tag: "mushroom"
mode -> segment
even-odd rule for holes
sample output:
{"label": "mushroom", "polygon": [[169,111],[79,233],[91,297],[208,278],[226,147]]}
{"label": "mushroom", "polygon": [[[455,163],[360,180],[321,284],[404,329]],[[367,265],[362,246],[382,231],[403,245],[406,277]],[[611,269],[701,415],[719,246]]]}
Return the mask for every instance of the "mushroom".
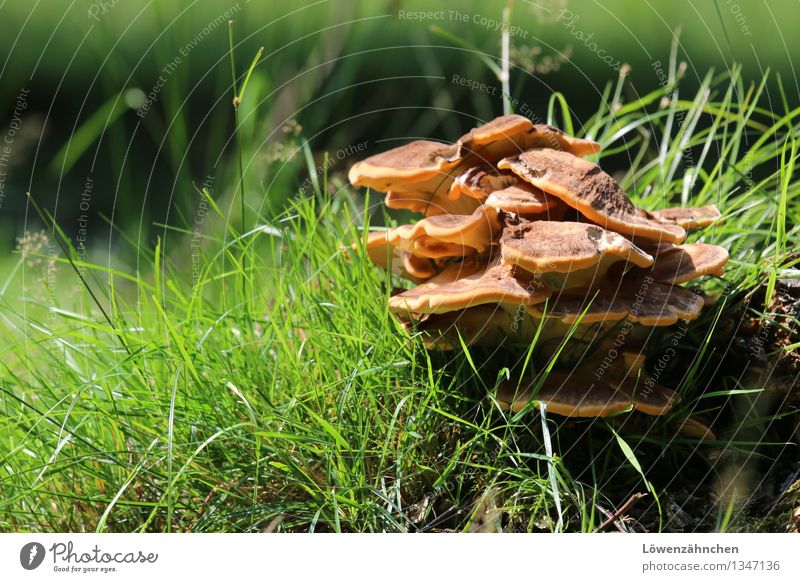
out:
{"label": "mushroom", "polygon": [[613,178],[601,170],[598,165],[565,152],[551,149],[533,149],[514,157],[501,160],[497,166],[502,169],[509,169],[525,180],[549,194],[558,198],[578,211],[594,223],[622,234],[676,243],[682,242],[687,234],[681,226],[661,223],[644,216],[639,212]]}
{"label": "mushroom", "polygon": [[710,441],[717,440],[717,436],[707,424],[697,418],[689,417],[685,417],[680,422],[678,428],[679,432],[684,435],[694,439]]}
{"label": "mushroom", "polygon": [[460,334],[466,345],[500,343],[515,334],[512,314],[497,304],[485,304],[445,313],[424,315],[417,321],[412,319],[405,322],[407,329],[419,332],[424,335],[426,346],[430,349],[451,350],[458,345],[458,338]]}
{"label": "mushroom", "polygon": [[[419,336],[429,349],[453,349],[462,338],[466,345],[513,345],[535,341],[533,366],[557,354],[561,358],[540,385],[511,382],[501,385],[496,396],[502,405],[518,412],[533,398],[557,414],[568,416],[602,416],[634,410],[650,415],[665,415],[678,399],[676,393],[648,376],[645,365],[647,328],[696,319],[703,307],[713,302],[713,296],[679,286],[697,277],[722,274],[729,255],[723,247],[697,242],[682,244],[688,230],[709,226],[722,217],[715,205],[649,211],[636,207],[617,183],[596,164],[581,158],[599,151],[600,145],[590,140],[574,138],[548,125],[536,125],[524,117],[510,114],[477,127],[452,144],[418,140],[355,164],[350,172],[351,183],[386,192],[386,206],[424,213],[425,219],[369,234],[366,251],[373,262],[418,284],[391,295],[388,306],[408,332]],[[608,332],[624,320],[628,326],[623,346],[609,345]],[[592,355],[613,350],[617,353],[599,376]],[[576,355],[571,372],[557,365]],[[571,342],[571,350],[562,350],[565,340]]]}
{"label": "mushroom", "polygon": [[421,285],[392,296],[389,300],[389,310],[400,313],[444,313],[484,304],[532,305],[546,300],[550,294],[543,286],[519,269],[503,263],[497,258],[487,263],[474,260],[450,266]]}
{"label": "mushroom", "polygon": [[[448,196],[452,199],[457,199],[461,196],[467,196],[483,202],[493,192],[524,183],[518,176],[510,172],[502,171],[487,165],[473,166],[454,179],[450,187]],[[540,190],[531,188],[531,190],[541,192]]]}
{"label": "mushroom", "polygon": [[687,230],[692,230],[706,227],[716,222],[721,218],[721,214],[718,208],[713,204],[700,207],[676,207],[653,211],[648,211],[641,209],[638,210],[643,216],[664,224],[675,224]]}
{"label": "mushroom", "polygon": [[368,256],[373,263],[384,269],[391,267],[393,273],[416,279],[423,277],[422,272],[428,273],[424,278],[434,275],[432,263],[422,259],[444,259],[454,257],[465,257],[488,249],[501,230],[498,210],[490,206],[481,206],[470,216],[446,214],[426,218],[413,225],[407,225],[369,233],[366,248]]}
{"label": "mushroom", "polygon": [[601,149],[599,144],[591,140],[572,137],[551,125],[541,124],[534,124],[528,119],[522,116],[513,114],[499,117],[470,131],[459,139],[457,143],[462,148],[472,152],[478,152],[484,161],[491,161],[534,148],[550,148],[567,152],[575,156],[584,156],[596,153]]}
{"label": "mushroom", "polygon": [[522,410],[532,399],[537,403],[544,403],[548,411],[565,417],[601,417],[621,412],[632,406],[630,400],[605,381],[597,381],[586,375],[552,369],[534,395],[535,386],[530,383],[518,387],[517,382],[505,381],[498,388],[496,397],[501,407],[516,412]]}
{"label": "mushroom", "polygon": [[447,189],[443,188],[429,191],[389,191],[386,195],[384,202],[388,208],[400,210],[407,210],[424,214],[426,216],[433,216],[450,213],[455,214],[469,214],[480,206],[480,201],[467,197],[462,197],[454,200],[447,197]]}
{"label": "mushroom", "polygon": [[506,381],[499,386],[497,392],[497,399],[501,407],[517,412],[523,409],[532,399],[537,403],[544,403],[548,411],[562,416],[573,417],[603,417],[633,408],[646,414],[659,416],[668,413],[677,400],[677,395],[672,391],[656,384],[647,392],[637,389],[635,380],[626,379],[619,383],[596,377],[580,369],[575,371],[552,370],[548,373],[541,386],[534,393],[535,383],[530,383],[518,388],[516,382]]}
{"label": "mushroom", "polygon": [[[367,255],[372,263],[384,270],[388,269],[392,273],[403,277],[417,283],[424,281],[435,274],[434,266],[430,260],[422,257],[416,257],[410,253],[390,244],[387,238],[387,230],[371,232],[368,237],[365,248]],[[358,245],[354,243],[353,248],[357,249]]]}
{"label": "mushroom", "polygon": [[381,191],[387,191],[399,184],[416,184],[446,174],[460,163],[461,157],[456,146],[425,140],[417,140],[368,158],[353,165],[348,174],[350,182],[355,186],[362,186]]}
{"label": "mushroom", "polygon": [[671,325],[680,320],[692,320],[697,318],[704,304],[703,298],[685,288],[658,283],[647,283],[639,285],[623,282],[619,288],[607,286],[587,295],[579,292],[562,293],[546,306],[533,305],[528,308],[528,312],[536,317],[544,317],[555,318],[567,324],[579,322],[583,324],[626,320],[646,326],[662,326]]}
{"label": "mushroom", "polygon": [[684,283],[705,275],[712,275],[721,276],[724,272],[724,265],[728,262],[729,255],[727,250],[719,246],[703,243],[691,243],[679,246],[662,243],[652,250],[655,256],[654,264],[650,268],[644,269],[632,269],[628,276],[641,278],[647,276],[658,282],[674,284]]}
{"label": "mushroom", "polygon": [[556,198],[549,197],[542,192],[528,185],[512,186],[491,193],[485,200],[485,204],[506,212],[513,213],[530,220],[540,219],[553,220],[560,220],[567,210],[567,206],[561,203]]}
{"label": "mushroom", "polygon": [[447,193],[452,179],[451,172],[464,162],[458,146],[423,140],[418,140],[370,157],[352,166],[348,175],[351,183],[356,186],[364,186],[379,191],[388,192],[385,202],[388,208],[406,209],[431,215],[453,212],[470,212],[480,204],[469,200],[448,200]]}
{"label": "mushroom", "polygon": [[591,224],[572,222],[548,221],[536,221],[522,223],[505,229],[500,240],[503,262],[518,265],[529,272],[541,276],[553,289],[563,289],[575,287],[589,288],[602,277],[613,263],[619,261],[628,261],[640,267],[650,267],[653,263],[653,258],[619,234]]}
{"label": "mushroom", "polygon": [[539,189],[527,183],[511,172],[502,171],[484,165],[470,168],[453,181],[448,196],[451,200],[457,200],[462,197],[467,197],[475,199],[501,210],[515,213],[523,216],[538,215],[547,211],[559,205],[558,199],[547,195]]}
{"label": "mushroom", "polygon": [[469,215],[444,214],[425,218],[412,225],[404,225],[390,231],[389,241],[397,240],[412,241],[425,237],[445,243],[473,249],[479,252],[484,252],[501,233],[501,227],[498,208],[486,205],[482,205]]}
{"label": "mushroom", "polygon": [[617,389],[629,398],[635,409],[648,415],[657,416],[663,415],[668,413],[679,399],[676,392],[654,382],[651,378],[646,376],[644,381],[637,382],[635,378],[627,377],[621,382],[617,384]]}

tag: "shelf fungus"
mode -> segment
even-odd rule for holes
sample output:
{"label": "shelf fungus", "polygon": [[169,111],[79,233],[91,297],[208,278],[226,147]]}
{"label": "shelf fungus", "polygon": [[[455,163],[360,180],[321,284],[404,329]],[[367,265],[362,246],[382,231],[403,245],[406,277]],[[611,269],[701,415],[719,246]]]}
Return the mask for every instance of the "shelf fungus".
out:
{"label": "shelf fungus", "polygon": [[[636,411],[649,415],[666,415],[679,399],[675,393],[649,376],[644,356],[650,329],[696,319],[712,297],[681,285],[704,276],[722,276],[729,254],[724,248],[702,242],[684,243],[688,232],[713,225],[723,218],[715,205],[648,210],[635,206],[620,185],[594,162],[583,158],[601,150],[596,141],[569,136],[552,126],[535,124],[522,116],[506,115],[479,126],[451,143],[416,140],[356,163],[349,172],[351,184],[386,193],[386,207],[421,213],[423,217],[412,223],[370,232],[366,239],[352,244],[355,252],[363,251],[376,266],[415,284],[392,294],[388,304],[410,336],[421,337],[428,349],[451,350],[463,344],[526,350],[534,342],[534,365],[560,352],[559,345],[585,337],[604,338],[619,325],[627,325],[625,349],[616,350],[605,339],[566,366],[557,364],[548,374],[502,383],[494,396],[501,406],[517,412],[531,403],[556,414],[573,417],[594,417]],[[594,373],[606,359],[614,364],[600,374]],[[614,352],[614,358],[603,358],[603,352]]]}

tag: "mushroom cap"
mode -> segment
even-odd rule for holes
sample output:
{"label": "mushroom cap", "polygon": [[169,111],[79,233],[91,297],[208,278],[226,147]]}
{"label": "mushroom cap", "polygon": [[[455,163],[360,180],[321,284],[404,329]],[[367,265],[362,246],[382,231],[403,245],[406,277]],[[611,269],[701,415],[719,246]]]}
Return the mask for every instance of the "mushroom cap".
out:
{"label": "mushroom cap", "polygon": [[486,165],[472,167],[457,177],[451,185],[448,196],[452,199],[457,199],[462,196],[470,197],[502,210],[522,215],[539,214],[545,212],[559,204],[558,199],[547,195],[539,189],[527,183],[512,172],[498,170]]}
{"label": "mushroom cap", "polygon": [[526,183],[518,185],[512,186],[491,193],[485,200],[485,204],[507,212],[511,212],[524,217],[529,217],[546,213],[548,219],[555,219],[556,215],[562,215],[556,211],[561,204],[556,198],[548,196],[538,189]]}
{"label": "mushroom cap", "polygon": [[646,357],[643,352],[631,349],[627,349],[622,352],[622,361],[626,375],[637,376],[640,372],[644,372],[644,368],[646,361]]}
{"label": "mushroom cap", "polygon": [[380,191],[397,190],[416,187],[424,191],[432,191],[439,186],[435,182],[446,177],[459,166],[466,167],[518,153],[532,147],[554,147],[582,155],[599,151],[599,145],[591,141],[572,137],[551,126],[534,124],[526,118],[518,115],[508,115],[499,117],[475,128],[460,138],[455,145],[428,140],[416,140],[369,157],[353,165],[348,174],[351,185],[368,187]]}
{"label": "mushroom cap", "polygon": [[618,390],[629,398],[633,403],[635,409],[646,414],[653,416],[660,416],[668,413],[679,399],[676,392],[654,382],[649,376],[645,376],[644,381],[637,382],[635,377],[626,377],[618,386]]}
{"label": "mushroom cap", "polygon": [[421,213],[427,216],[435,216],[445,214],[470,214],[481,205],[480,201],[467,197],[461,197],[455,200],[448,197],[446,188],[434,191],[398,191],[392,190],[387,193],[385,199],[386,206],[391,209],[403,209]]}
{"label": "mushroom cap", "polygon": [[435,275],[436,271],[434,266],[431,260],[413,255],[408,252],[402,252],[402,258],[403,270],[416,280],[426,280]]}
{"label": "mushroom cap", "polygon": [[427,193],[430,198],[436,193],[449,191],[453,178],[452,173],[458,169],[463,170],[486,161],[492,161],[522,151],[513,140],[514,136],[521,136],[534,125],[525,118],[518,116],[502,116],[467,133],[455,144],[448,144],[427,140],[416,140],[357,162],[351,167],[348,176],[353,186],[366,186],[378,191],[411,192]]}
{"label": "mushroom cap", "polygon": [[[538,402],[544,402],[549,412],[568,417],[600,417],[624,411],[632,408],[649,415],[657,416],[667,414],[678,399],[677,394],[673,391],[654,383],[646,390],[637,387],[636,379],[628,378],[620,380],[599,377],[581,368],[571,371],[555,369],[548,374],[539,390],[533,398]],[[515,412],[520,410],[531,400],[533,384],[529,384],[517,390],[517,383],[506,381],[498,387],[497,399],[501,405]]]}
{"label": "mushroom cap", "polygon": [[[367,240],[365,250],[370,261],[377,266],[384,270],[389,269],[393,274],[398,275],[417,283],[424,281],[435,274],[434,264],[428,258],[415,257],[409,253],[391,244],[388,239],[386,230],[369,232]],[[352,247],[357,250],[357,243]]]}
{"label": "mushroom cap", "polygon": [[475,149],[506,138],[526,133],[533,127],[533,123],[529,119],[519,115],[512,114],[500,116],[488,122],[478,126],[462,136],[457,143],[470,149]]}
{"label": "mushroom cap", "polygon": [[514,157],[501,160],[497,166],[502,169],[509,169],[546,193],[557,197],[580,212],[590,220],[604,227],[626,235],[677,243],[685,240],[685,230],[679,226],[659,223],[642,215],[613,178],[601,170],[598,165],[565,152],[552,149],[533,149]]}
{"label": "mushroom cap", "polygon": [[[390,241],[390,244],[395,244],[400,248],[409,253],[419,258],[436,259],[442,259],[458,257],[465,257],[473,254],[477,251],[474,247],[442,241],[432,237],[423,235],[410,240],[397,239]],[[397,230],[403,229],[410,225],[405,225],[398,228]]]}
{"label": "mushroom cap", "polygon": [[550,125],[542,124],[535,124],[527,118],[514,114],[501,116],[468,132],[457,141],[461,148],[477,153],[487,160],[497,159],[533,148],[542,147],[564,150],[578,156],[590,155],[601,150],[600,145],[594,141],[570,136]]}
{"label": "mushroom cap", "polygon": [[646,275],[652,277],[655,281],[664,283],[677,284],[683,283],[705,275],[722,275],[729,256],[728,251],[722,247],[704,243],[691,243],[679,246],[661,243],[655,251],[655,262],[649,269],[634,269],[626,276],[640,278]]}
{"label": "mushroom cap", "polygon": [[679,320],[692,320],[697,318],[704,304],[703,298],[688,289],[644,280],[638,284],[627,281],[623,281],[619,289],[607,288],[588,294],[562,293],[547,305],[546,311],[539,305],[528,306],[528,312],[537,317],[553,317],[569,324],[579,321],[586,324],[627,319],[646,327],[672,325]]}
{"label": "mushroom cap", "polygon": [[532,129],[527,132],[527,136],[526,149],[535,148],[548,148],[568,152],[576,156],[582,157],[597,153],[601,150],[600,144],[592,140],[572,136],[565,133],[559,129],[547,124],[535,124]]}
{"label": "mushroom cap", "polygon": [[523,182],[517,175],[511,172],[498,170],[486,164],[482,164],[468,169],[454,179],[450,187],[448,195],[451,199],[456,199],[461,196],[467,196],[483,202],[493,192],[517,185]]}
{"label": "mushroom cap", "polygon": [[[440,259],[454,257],[463,257],[476,253],[475,248],[439,240],[423,234],[417,237],[404,237],[403,233],[408,231],[411,227],[408,225],[369,233],[366,249],[371,262],[384,269],[390,266],[395,274],[402,274],[396,261],[403,260],[403,252],[412,255],[417,259]],[[422,265],[426,261],[412,261],[418,267],[414,270],[423,269]],[[424,267],[425,272],[433,267]]]}
{"label": "mushroom cap", "polygon": [[499,343],[514,333],[513,324],[513,315],[498,305],[486,304],[446,313],[425,315],[418,322],[407,322],[407,329],[413,329],[424,334],[426,345],[429,349],[452,350],[459,344],[458,335],[462,337],[466,345],[484,344],[488,341]]}
{"label": "mushroom cap", "polygon": [[[396,314],[402,320],[410,317],[417,320],[417,330],[425,332],[434,339],[430,344],[437,349],[448,350],[458,345],[458,332],[467,344],[496,347],[504,343],[528,347],[535,337],[537,342],[535,353],[536,359],[545,363],[559,347],[565,335],[569,333],[571,327],[554,319],[537,320],[526,313],[525,306],[496,304],[485,304],[477,306],[438,314]],[[588,326],[582,326],[581,330],[575,332],[571,339],[579,340],[591,333]]]}
{"label": "mushroom cap", "polygon": [[701,440],[717,440],[717,437],[713,430],[703,422],[695,418],[687,417],[680,422],[678,429],[681,434]]}
{"label": "mushroom cap", "polygon": [[500,240],[501,244],[503,261],[509,264],[515,264],[532,273],[543,273],[547,272],[568,273],[596,265],[607,255],[612,255],[642,267],[650,267],[653,263],[653,258],[621,235],[591,224],[572,222],[546,221],[532,221],[505,228]]}
{"label": "mushroom cap", "polygon": [[709,226],[721,218],[721,214],[717,206],[713,204],[699,207],[675,207],[652,211],[641,211],[646,217],[665,224],[675,224],[687,230],[692,230]]}
{"label": "mushroom cap", "polygon": [[549,295],[548,291],[523,272],[496,259],[488,263],[477,258],[471,258],[459,264],[450,266],[423,284],[393,296],[389,300],[389,309],[394,312],[431,313],[442,313],[490,303],[504,303],[518,305],[531,305],[545,300]]}
{"label": "mushroom cap", "polygon": [[418,192],[413,192],[409,193],[394,191],[389,191],[386,195],[384,201],[387,208],[399,210],[408,210],[414,212],[425,213],[429,206],[433,195],[428,193]]}
{"label": "mushroom cap", "polygon": [[507,381],[498,386],[497,399],[501,407],[517,412],[523,409],[532,398],[546,405],[548,412],[568,417],[601,417],[624,411],[631,407],[631,400],[604,380],[599,380],[585,373],[552,370],[547,376],[535,396],[532,393],[533,385],[529,384],[521,386],[517,390],[517,381]]}
{"label": "mushroom cap", "polygon": [[365,159],[353,165],[348,174],[350,182],[355,186],[363,186],[382,191],[388,191],[397,183],[413,183],[445,174],[458,165],[461,160],[456,146],[428,140],[416,140]]}
{"label": "mushroom cap", "polygon": [[[405,225],[393,230],[389,236],[390,242],[395,238],[409,241],[426,238],[463,247],[469,247],[480,252],[485,251],[499,235],[502,228],[499,218],[499,211],[492,206],[482,205],[470,215],[445,214],[428,217],[412,225]],[[469,253],[463,253],[455,256],[463,256]]]}

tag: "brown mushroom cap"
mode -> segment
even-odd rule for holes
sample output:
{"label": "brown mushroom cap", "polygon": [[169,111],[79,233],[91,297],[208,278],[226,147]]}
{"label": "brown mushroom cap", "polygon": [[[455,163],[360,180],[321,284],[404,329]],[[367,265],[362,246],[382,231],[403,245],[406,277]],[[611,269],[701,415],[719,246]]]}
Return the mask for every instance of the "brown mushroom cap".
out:
{"label": "brown mushroom cap", "polygon": [[[391,244],[387,237],[387,230],[369,232],[365,250],[370,261],[382,269],[389,269],[393,274],[398,275],[418,283],[427,279],[435,274],[434,264],[428,258],[415,257],[409,253]],[[354,243],[353,248],[358,248]]]}
{"label": "brown mushroom cap", "polygon": [[480,201],[467,197],[461,197],[455,200],[448,198],[446,187],[436,191],[389,191],[385,198],[385,203],[388,208],[395,209],[403,209],[421,213],[427,216],[435,216],[445,214],[451,214],[468,215],[481,205]]}
{"label": "brown mushroom cap", "polygon": [[529,184],[511,172],[497,170],[485,165],[470,168],[455,179],[450,188],[448,196],[452,199],[457,199],[462,196],[473,198],[499,209],[523,215],[540,214],[559,204],[558,199],[547,195],[539,189]]}
{"label": "brown mushroom cap", "polygon": [[600,145],[594,141],[572,137],[552,126],[543,124],[534,124],[527,118],[513,114],[499,117],[470,131],[458,140],[458,145],[462,148],[479,154],[486,160],[491,161],[533,148],[551,148],[566,151],[578,156],[590,155],[601,150]]}
{"label": "brown mushroom cap", "polygon": [[701,421],[695,418],[687,417],[680,422],[678,429],[681,434],[701,440],[717,440],[717,437],[711,428]]}
{"label": "brown mushroom cap", "polygon": [[497,170],[486,164],[469,168],[454,179],[450,187],[448,196],[454,200],[462,196],[467,196],[484,202],[492,192],[504,189],[510,186],[516,186],[524,182],[517,175],[510,172]]}
{"label": "brown mushroom cap", "polygon": [[639,381],[634,377],[627,377],[618,386],[618,390],[629,398],[633,403],[635,409],[646,414],[654,416],[664,415],[669,412],[678,400],[678,396],[676,392],[654,382],[649,376],[645,376],[644,381]]}
{"label": "brown mushroom cap", "polygon": [[624,411],[632,406],[631,400],[607,382],[579,372],[569,372],[558,370],[551,370],[536,395],[532,395],[533,385],[524,385],[517,389],[517,382],[511,381],[504,382],[498,387],[497,399],[501,407],[517,412],[523,409],[533,397],[538,402],[545,404],[548,412],[568,417],[601,417]]}
{"label": "brown mushroom cap", "polygon": [[390,244],[395,244],[400,248],[413,255],[419,258],[436,259],[441,259],[470,256],[477,251],[474,247],[446,242],[425,235],[409,240],[398,239],[390,241]]}
{"label": "brown mushroom cap", "polygon": [[627,349],[622,352],[622,363],[625,371],[625,375],[635,377],[640,373],[644,372],[644,368],[646,361],[646,357],[643,352],[630,349]]}
{"label": "brown mushroom cap", "polygon": [[417,259],[426,259],[411,262],[418,267],[414,270],[423,270],[428,271],[434,267],[421,266],[428,263],[427,259],[437,259],[469,256],[477,251],[473,248],[438,240],[424,235],[414,238],[405,238],[401,235],[410,228],[409,224],[400,227],[371,232],[368,238],[366,250],[371,261],[378,266],[384,269],[390,266],[395,274],[402,274],[398,260],[411,261],[411,259],[404,259],[404,253],[412,255]]}
{"label": "brown mushroom cap", "polygon": [[507,212],[511,212],[524,217],[538,216],[545,213],[548,219],[555,220],[564,214],[556,209],[566,209],[556,198],[548,196],[538,189],[528,184],[512,186],[491,193],[485,200],[485,204]]}
{"label": "brown mushroom cap", "polygon": [[[365,248],[368,256],[372,263],[384,269],[390,266],[390,263],[393,258],[400,258],[400,253],[393,254],[394,249],[389,245],[387,237],[386,230],[374,231],[369,232]],[[352,246],[357,249],[357,242]]]}
{"label": "brown mushroom cap", "polygon": [[409,241],[425,237],[446,243],[472,248],[480,252],[485,251],[499,235],[502,227],[498,217],[499,211],[492,206],[482,205],[469,215],[444,214],[428,217],[412,225],[405,225],[393,230],[389,236],[390,241],[394,240],[392,237]]}
{"label": "brown mushroom cap", "polygon": [[484,344],[488,342],[501,342],[506,338],[514,334],[513,324],[513,315],[498,305],[486,304],[446,313],[426,315],[416,323],[408,322],[407,326],[409,330],[413,329],[424,334],[427,347],[442,350],[452,350],[459,344],[458,335],[462,337],[466,345]]}
{"label": "brown mushroom cap", "polygon": [[432,261],[428,259],[416,256],[408,252],[402,252],[402,258],[403,270],[417,280],[426,280],[435,275],[436,271]]}
{"label": "brown mushroom cap", "polygon": [[692,230],[709,226],[721,218],[721,214],[718,208],[713,204],[700,207],[676,207],[653,211],[647,211],[641,210],[644,216],[665,224],[675,224],[687,230]]}
{"label": "brown mushroom cap", "polygon": [[660,223],[641,215],[614,179],[603,171],[595,164],[566,152],[549,149],[533,149],[514,157],[501,160],[497,166],[502,169],[509,169],[546,193],[557,197],[580,212],[590,220],[604,227],[626,235],[677,243],[685,240],[686,232],[680,226]]}
{"label": "brown mushroom cap", "polygon": [[[624,411],[632,408],[649,415],[657,416],[667,414],[678,399],[676,392],[654,383],[646,389],[637,386],[636,379],[627,378],[619,380],[598,377],[581,369],[569,371],[556,369],[549,373],[538,392],[533,398],[538,402],[544,402],[549,412],[568,417],[600,417]],[[521,410],[531,399],[533,385],[530,384],[517,390],[517,382],[504,382],[498,389],[497,398],[502,407],[509,408],[514,412]]]}
{"label": "brown mushroom cap", "polygon": [[[525,306],[502,304],[485,304],[477,306],[438,314],[397,314],[400,319],[412,318],[418,321],[417,330],[427,332],[434,340],[430,344],[437,349],[448,350],[458,345],[458,332],[468,345],[497,346],[504,342],[528,346],[536,338],[537,344],[535,352],[538,360],[545,361],[554,353],[571,327],[554,319],[537,320],[526,313]],[[576,331],[572,337],[577,340],[590,333],[589,326],[582,326],[581,331]]]}
{"label": "brown mushroom cap", "polygon": [[565,289],[575,287],[588,288],[600,281],[612,264],[619,261],[627,261],[645,267],[652,265],[654,259],[621,235],[591,224],[572,222],[546,221],[533,221],[507,227],[500,240],[503,262],[514,264],[542,278],[554,289]]}
{"label": "brown mushroom cap", "polygon": [[546,306],[534,305],[528,307],[528,312],[537,317],[553,317],[570,324],[579,321],[586,324],[627,319],[647,327],[670,325],[680,320],[692,320],[697,318],[704,304],[702,297],[687,289],[655,282],[635,284],[624,282],[620,288],[609,288],[587,294],[562,293]]}
{"label": "brown mushroom cap", "polygon": [[425,140],[417,140],[372,156],[353,165],[348,174],[350,182],[355,186],[362,186],[381,191],[388,191],[395,185],[401,183],[414,183],[445,174],[457,166],[461,160],[456,146]]}
{"label": "brown mushroom cap", "polygon": [[572,222],[546,221],[533,221],[520,224],[506,228],[501,238],[502,255],[505,262],[518,265],[530,272],[570,272],[595,265],[606,255],[613,255],[642,267],[650,267],[653,263],[653,258],[619,234],[591,224]]}
{"label": "brown mushroom cap", "polygon": [[705,275],[722,275],[729,256],[728,251],[722,247],[704,243],[691,243],[679,246],[663,244],[659,245],[656,251],[654,264],[648,269],[634,269],[626,276],[631,277],[640,277],[648,275],[658,282],[677,284],[683,283]]}
{"label": "brown mushroom cap", "polygon": [[476,149],[490,144],[502,139],[523,134],[530,130],[534,125],[529,119],[519,115],[512,114],[500,116],[488,122],[478,126],[462,136],[457,143],[471,149]]}
{"label": "brown mushroom cap", "polygon": [[423,284],[394,296],[389,299],[389,307],[391,311],[402,313],[443,313],[489,303],[504,303],[518,305],[530,305],[543,301],[549,296],[549,292],[522,271],[493,259],[490,263],[481,263],[477,258],[449,267]]}
{"label": "brown mushroom cap", "polygon": [[440,259],[450,257],[463,257],[487,250],[500,232],[501,226],[497,209],[489,206],[481,206],[470,215],[444,214],[426,218],[414,224],[397,227],[371,233],[366,245],[372,261],[385,268],[387,260],[382,255],[386,255],[386,246],[405,251],[420,258]]}
{"label": "brown mushroom cap", "polygon": [[449,199],[447,195],[453,180],[453,175],[465,161],[458,152],[458,147],[435,142],[415,141],[371,157],[357,163],[350,169],[349,176],[352,185],[369,187],[374,190],[388,192],[385,201],[387,207],[394,209],[405,209],[431,216],[446,213],[470,214],[481,202],[467,199]]}
{"label": "brown mushroom cap", "polygon": [[532,129],[527,132],[526,149],[533,148],[547,148],[565,151],[577,156],[582,157],[597,153],[601,150],[600,144],[592,140],[571,136],[556,128],[550,125],[544,124],[535,124]]}

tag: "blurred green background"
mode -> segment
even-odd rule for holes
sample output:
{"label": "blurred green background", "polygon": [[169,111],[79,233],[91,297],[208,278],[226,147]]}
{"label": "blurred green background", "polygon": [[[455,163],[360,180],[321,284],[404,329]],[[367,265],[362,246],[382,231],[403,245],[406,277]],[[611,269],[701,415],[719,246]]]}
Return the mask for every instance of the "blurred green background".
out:
{"label": "blurred green background", "polygon": [[[0,213],[0,249],[13,249],[16,238],[37,221],[24,196],[29,189],[73,237],[83,227],[89,239],[112,251],[121,233],[144,245],[165,225],[189,226],[198,203],[197,187],[210,187],[236,220],[238,203],[232,204],[237,175],[228,19],[234,19],[236,72],[240,83],[259,47],[264,47],[240,111],[240,134],[247,177],[248,205],[269,219],[300,189],[310,191],[309,167],[327,167],[332,190],[343,186],[345,169],[356,160],[395,144],[391,140],[412,136],[454,139],[479,121],[501,113],[500,83],[486,60],[498,63],[503,0],[448,2],[434,0],[278,2],[219,0],[184,2],[118,0],[36,1],[8,0],[0,5],[0,107],[4,113]],[[793,29],[799,5],[792,1],[732,1],[516,0],[511,7],[511,94],[536,117],[545,118],[548,99],[555,90],[564,94],[576,120],[586,119],[599,106],[605,87],[629,69],[624,93],[640,95],[662,84],[672,42],[679,39],[678,58],[687,64],[680,90],[688,99],[710,67],[722,72],[740,62],[745,80],[757,82],[771,69],[767,102],[776,109],[788,106],[773,96],[780,82],[791,101],[800,91],[791,56],[800,46]]]}

